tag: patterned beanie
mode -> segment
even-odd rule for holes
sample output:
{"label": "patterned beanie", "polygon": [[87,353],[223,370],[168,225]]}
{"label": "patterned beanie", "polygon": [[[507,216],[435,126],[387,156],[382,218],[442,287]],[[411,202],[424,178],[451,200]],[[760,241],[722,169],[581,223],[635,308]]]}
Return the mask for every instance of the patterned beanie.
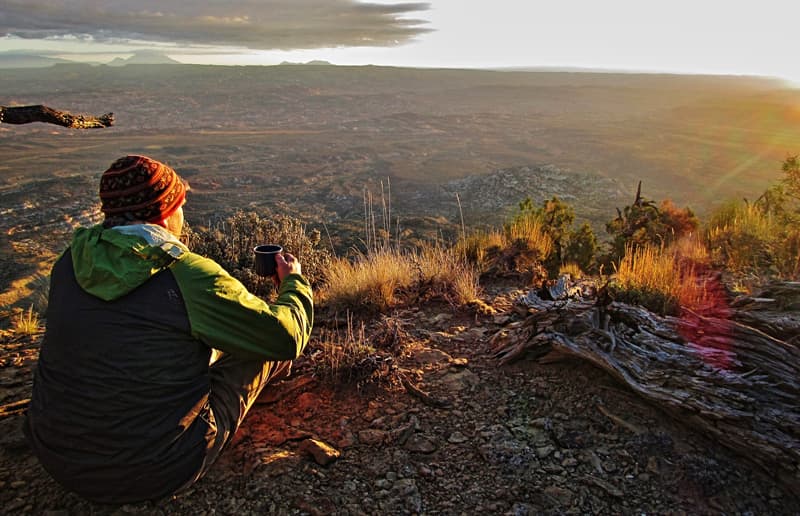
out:
{"label": "patterned beanie", "polygon": [[136,220],[148,222],[159,222],[169,217],[183,204],[187,186],[172,168],[164,164],[144,156],[130,155],[117,160],[103,174],[100,181],[99,195],[102,203],[101,210],[108,219]]}

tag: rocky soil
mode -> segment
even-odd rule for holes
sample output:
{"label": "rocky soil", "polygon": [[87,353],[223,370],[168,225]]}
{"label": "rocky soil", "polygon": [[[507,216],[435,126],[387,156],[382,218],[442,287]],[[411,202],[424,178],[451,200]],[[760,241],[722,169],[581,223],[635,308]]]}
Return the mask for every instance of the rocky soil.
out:
{"label": "rocky soil", "polygon": [[[765,472],[645,403],[601,371],[583,363],[566,362],[544,365],[524,359],[503,367],[488,353],[490,336],[518,320],[512,302],[522,291],[497,287],[486,298],[496,313],[489,315],[464,309],[454,312],[447,305],[429,304],[396,312],[390,316],[399,341],[390,373],[380,382],[357,386],[335,385],[314,377],[311,358],[299,359],[290,378],[267,388],[245,421],[236,440],[205,478],[174,499],[120,506],[97,506],[65,491],[47,476],[28,448],[20,430],[23,416],[10,407],[0,419],[0,513],[17,514],[332,514],[798,514],[800,500],[773,483]],[[39,337],[16,337],[7,332],[0,340],[0,406],[29,398]]]}

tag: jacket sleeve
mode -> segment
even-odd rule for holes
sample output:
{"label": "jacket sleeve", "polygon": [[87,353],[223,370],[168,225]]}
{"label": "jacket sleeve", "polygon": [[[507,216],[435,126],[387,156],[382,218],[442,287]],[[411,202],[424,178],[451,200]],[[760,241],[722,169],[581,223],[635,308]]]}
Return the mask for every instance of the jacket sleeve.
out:
{"label": "jacket sleeve", "polygon": [[172,265],[172,270],[183,296],[190,323],[192,335],[209,346],[229,353],[276,361],[295,359],[301,354],[309,339],[313,323],[313,294],[308,282],[302,275],[292,274],[285,278],[280,286],[277,302],[269,304],[252,294],[238,281],[214,261],[193,253],[187,253]]}

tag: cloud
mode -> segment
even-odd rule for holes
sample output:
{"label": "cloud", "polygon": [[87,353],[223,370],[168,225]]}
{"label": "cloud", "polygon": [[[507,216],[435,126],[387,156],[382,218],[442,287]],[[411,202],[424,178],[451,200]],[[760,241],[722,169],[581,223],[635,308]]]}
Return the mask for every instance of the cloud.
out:
{"label": "cloud", "polygon": [[416,36],[429,31],[423,20],[409,18],[409,14],[429,10],[429,4],[420,2],[364,3],[353,0],[227,0],[223,2],[198,0],[1,0],[0,5],[0,35],[29,39],[58,38],[68,37],[103,42],[149,41],[189,45],[219,45],[264,50],[282,50],[356,46],[392,46],[408,42]]}

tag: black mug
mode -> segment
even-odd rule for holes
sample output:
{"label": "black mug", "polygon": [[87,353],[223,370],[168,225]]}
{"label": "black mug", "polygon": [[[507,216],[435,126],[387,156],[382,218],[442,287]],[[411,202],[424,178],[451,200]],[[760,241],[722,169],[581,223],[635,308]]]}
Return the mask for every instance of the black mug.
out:
{"label": "black mug", "polygon": [[283,249],[280,245],[267,244],[254,247],[255,259],[255,271],[257,275],[264,277],[273,277],[276,273],[276,255],[282,253]]}

